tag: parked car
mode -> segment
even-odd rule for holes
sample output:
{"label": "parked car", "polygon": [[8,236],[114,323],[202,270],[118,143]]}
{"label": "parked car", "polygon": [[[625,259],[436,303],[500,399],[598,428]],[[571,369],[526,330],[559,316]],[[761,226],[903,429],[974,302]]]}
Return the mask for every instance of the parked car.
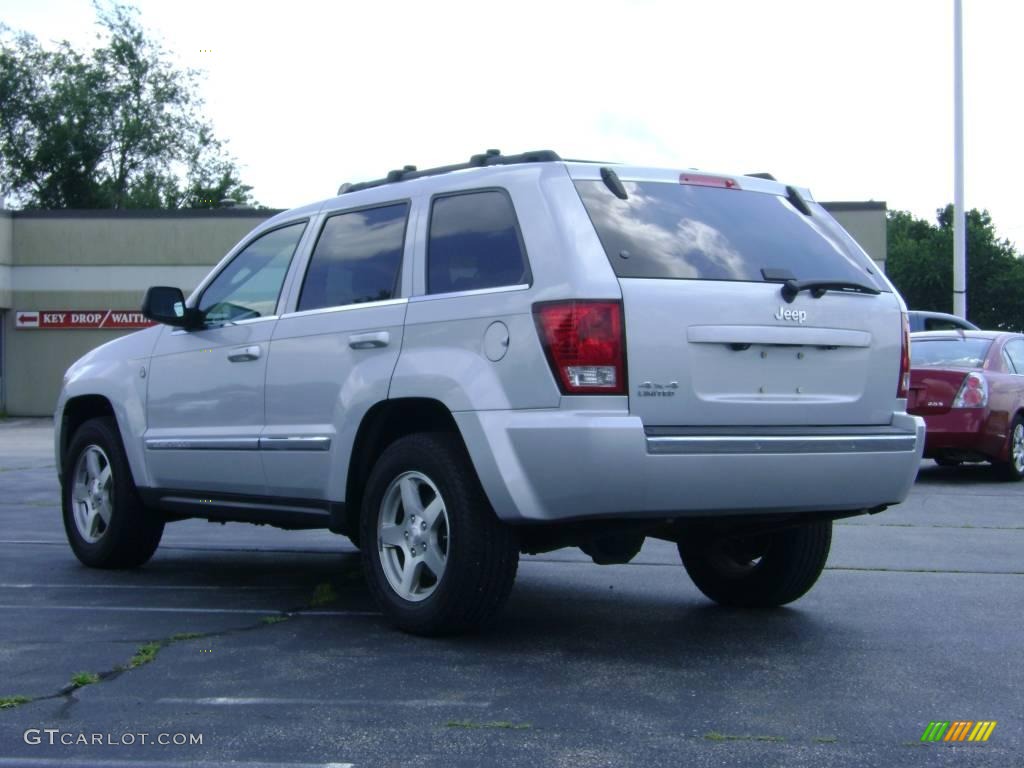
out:
{"label": "parked car", "polygon": [[950,330],[962,329],[967,330],[980,330],[977,326],[963,318],[948,313],[911,310],[908,314],[911,332]]}
{"label": "parked car", "polygon": [[683,565],[703,593],[723,604],[772,607],[797,599],[815,583],[828,557],[833,519],[879,511],[906,498],[921,460],[924,422],[905,412],[909,338],[902,300],[855,242],[807,192],[769,179],[568,161],[549,151],[507,156],[491,151],[460,165],[424,170],[405,167],[378,181],[343,186],[336,197],[280,214],[263,223],[233,249],[187,299],[176,287],[149,289],[142,311],[162,324],[99,347],[69,368],[56,411],[56,449],[67,539],[83,564],[108,568],[141,565],[155,552],[166,521],[193,518],[332,530],[360,545],[369,588],[389,619],[407,631],[431,635],[473,628],[495,614],[511,591],[519,555],[578,545],[598,563],[628,563],[649,535],[677,543]]}
{"label": "parked car", "polygon": [[912,334],[909,412],[924,417],[927,427],[924,456],[944,466],[954,466],[964,462],[990,461],[1005,479],[1020,480],[1024,475],[1024,335],[989,331],[945,331]]}

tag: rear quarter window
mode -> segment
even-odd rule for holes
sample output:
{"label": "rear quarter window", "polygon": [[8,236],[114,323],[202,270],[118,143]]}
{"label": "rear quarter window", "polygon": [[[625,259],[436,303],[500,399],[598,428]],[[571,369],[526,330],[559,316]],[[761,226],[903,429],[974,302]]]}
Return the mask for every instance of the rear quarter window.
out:
{"label": "rear quarter window", "polygon": [[427,293],[435,294],[527,284],[531,282],[531,275],[511,198],[504,190],[481,190],[436,197],[432,204],[427,259]]}
{"label": "rear quarter window", "polygon": [[616,274],[621,277],[743,281],[764,281],[762,269],[787,272],[797,279],[829,279],[859,282],[887,292],[889,287],[871,273],[868,257],[854,250],[840,235],[838,226],[814,205],[815,215],[807,216],[794,209],[782,195],[664,182],[624,182],[628,197],[620,200],[600,180],[574,182]]}

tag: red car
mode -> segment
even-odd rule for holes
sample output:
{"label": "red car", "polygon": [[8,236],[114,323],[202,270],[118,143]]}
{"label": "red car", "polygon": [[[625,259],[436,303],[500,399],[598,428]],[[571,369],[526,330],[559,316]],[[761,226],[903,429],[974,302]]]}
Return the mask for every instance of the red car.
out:
{"label": "red car", "polygon": [[967,462],[990,461],[1007,480],[1024,479],[1024,334],[982,331],[938,331],[912,334],[910,385],[908,395],[908,411],[925,419],[927,427],[924,455],[945,467]]}

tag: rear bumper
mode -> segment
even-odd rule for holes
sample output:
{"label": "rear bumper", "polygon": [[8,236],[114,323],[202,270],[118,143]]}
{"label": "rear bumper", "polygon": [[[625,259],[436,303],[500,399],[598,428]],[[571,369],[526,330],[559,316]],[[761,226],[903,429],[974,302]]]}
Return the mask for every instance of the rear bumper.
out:
{"label": "rear bumper", "polygon": [[646,430],[639,418],[620,412],[545,410],[462,412],[454,414],[484,488],[499,517],[508,521],[535,522],[596,518],[693,518],[730,514],[858,511],[903,501],[914,482],[924,446],[924,420],[897,412],[889,427],[818,430],[774,430],[766,434],[741,434],[734,431]]}
{"label": "rear bumper", "polygon": [[976,454],[996,460],[1006,460],[1009,425],[1005,414],[990,413],[987,409],[952,409],[942,414],[929,414],[924,417],[927,427],[924,456],[930,458],[966,454]]}

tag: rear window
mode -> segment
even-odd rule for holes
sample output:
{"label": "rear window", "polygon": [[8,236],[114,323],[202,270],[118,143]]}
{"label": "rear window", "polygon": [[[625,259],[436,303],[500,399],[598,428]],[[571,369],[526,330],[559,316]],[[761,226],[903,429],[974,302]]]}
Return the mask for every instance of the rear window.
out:
{"label": "rear window", "polygon": [[963,339],[913,339],[911,346],[911,362],[913,367],[928,366],[937,366],[963,368],[980,368],[992,343],[990,339],[965,338]]}
{"label": "rear window", "polygon": [[591,218],[613,268],[619,277],[688,279],[742,281],[764,281],[762,269],[786,272],[796,279],[829,279],[859,282],[888,292],[888,286],[871,275],[869,259],[845,242],[842,230],[814,205],[815,216],[807,216],[795,210],[783,196],[710,187],[659,182],[623,182],[629,198],[621,201],[600,181],[576,181],[576,187]]}

